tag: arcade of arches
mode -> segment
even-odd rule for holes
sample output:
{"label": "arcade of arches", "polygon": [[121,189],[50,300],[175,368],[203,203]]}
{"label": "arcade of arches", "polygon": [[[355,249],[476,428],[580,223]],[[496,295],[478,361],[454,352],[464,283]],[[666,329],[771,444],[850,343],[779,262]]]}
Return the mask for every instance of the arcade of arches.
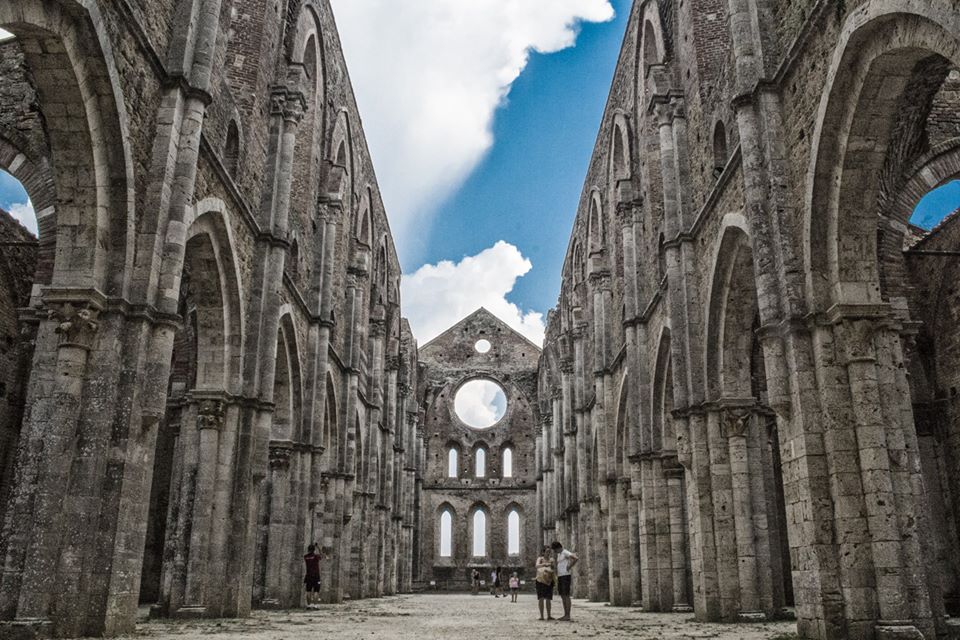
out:
{"label": "arcade of arches", "polygon": [[957,637],[960,611],[960,266],[960,214],[925,232],[910,221],[923,195],[960,177],[960,12],[952,0],[635,0],[564,263],[561,292],[541,350],[481,309],[420,349],[400,311],[400,269],[328,0],[2,0],[0,26],[14,36],[0,40],[0,167],[21,182],[37,211],[38,237],[0,215],[0,638],[109,636],[132,632],[141,604],[158,617],[244,617],[254,609],[302,606],[302,553],[314,541],[323,553],[320,600],[327,603],[432,589],[466,589],[474,570],[500,565],[528,579],[539,544],[558,538],[579,554],[574,596],[661,613],[684,612],[702,623],[795,618],[799,637],[819,640]]}

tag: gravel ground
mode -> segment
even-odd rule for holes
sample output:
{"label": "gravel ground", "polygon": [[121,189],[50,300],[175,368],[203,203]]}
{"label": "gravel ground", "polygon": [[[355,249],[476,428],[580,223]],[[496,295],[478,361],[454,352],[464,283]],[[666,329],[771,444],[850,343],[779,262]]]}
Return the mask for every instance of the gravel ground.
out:
{"label": "gravel ground", "polygon": [[668,614],[646,613],[634,608],[616,608],[597,603],[574,601],[572,623],[539,621],[535,596],[523,593],[515,605],[506,598],[496,599],[488,595],[428,595],[399,596],[334,605],[323,605],[316,610],[257,611],[248,619],[172,621],[168,620],[144,621],[138,626],[137,638],[181,640],[198,640],[202,637],[216,636],[220,640],[295,640],[301,638],[359,640],[386,638],[401,640],[512,640],[554,638],[590,638],[643,640],[716,638],[722,640],[764,640],[792,638],[796,626],[788,622],[753,624],[711,624],[694,622],[691,614]]}

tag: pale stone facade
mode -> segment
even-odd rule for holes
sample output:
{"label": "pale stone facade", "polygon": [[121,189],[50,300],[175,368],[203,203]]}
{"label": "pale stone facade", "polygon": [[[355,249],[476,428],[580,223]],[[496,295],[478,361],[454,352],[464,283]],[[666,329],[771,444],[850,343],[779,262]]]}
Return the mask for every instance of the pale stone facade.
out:
{"label": "pale stone facade", "polygon": [[[526,581],[531,581],[537,552],[536,485],[535,443],[539,428],[537,417],[537,374],[540,349],[487,311],[481,308],[420,348],[419,396],[422,413],[424,458],[422,474],[419,576],[423,586],[438,589],[468,589],[474,568],[479,571],[482,580],[488,584],[492,568],[502,567],[504,581],[513,572]],[[491,380],[502,388],[505,398],[505,413],[497,423],[486,429],[473,428],[458,417],[454,403],[459,389],[472,380]],[[445,511],[452,524],[452,548],[449,557],[440,553],[441,520]],[[483,511],[485,551],[478,555],[473,547],[476,511]],[[515,512],[520,544],[512,554],[508,547],[508,519]],[[490,348],[483,354],[475,347],[479,341],[486,340]],[[477,456],[482,456],[482,473],[478,473]]]}
{"label": "pale stone facade", "polygon": [[948,0],[750,0],[636,0],[566,256],[559,306],[550,315],[541,368],[540,412],[547,417],[539,441],[539,509],[546,541],[557,536],[581,555],[577,592],[584,597],[659,611],[691,609],[700,621],[773,618],[793,604],[801,637],[822,639],[933,638],[948,635],[947,612],[957,615],[958,420],[956,416],[956,248],[944,229],[922,245],[954,250],[954,257],[902,252],[917,232],[907,225],[913,208],[928,190],[960,175],[956,63],[960,62],[960,10]]}

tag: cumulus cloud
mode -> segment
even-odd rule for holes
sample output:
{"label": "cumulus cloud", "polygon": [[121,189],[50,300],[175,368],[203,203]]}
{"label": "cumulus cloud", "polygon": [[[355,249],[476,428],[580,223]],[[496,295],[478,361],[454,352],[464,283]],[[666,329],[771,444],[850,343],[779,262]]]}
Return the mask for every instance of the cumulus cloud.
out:
{"label": "cumulus cloud", "polygon": [[506,397],[501,387],[494,381],[483,379],[469,381],[459,389],[456,395],[454,405],[457,414],[464,423],[476,428],[488,428],[497,423],[504,415],[506,411]]}
{"label": "cumulus cloud", "polygon": [[38,236],[38,227],[36,215],[32,202],[29,201],[25,203],[15,203],[10,206],[9,211],[10,215],[17,220],[35,236]]}
{"label": "cumulus cloud", "polygon": [[405,253],[418,225],[428,224],[432,210],[462,182],[492,145],[492,116],[525,66],[531,50],[547,54],[575,45],[578,23],[608,21],[615,15],[609,0],[367,0],[332,0],[346,57],[395,236]]}
{"label": "cumulus cloud", "polygon": [[542,345],[545,330],[543,314],[535,311],[525,311],[505,298],[513,289],[517,280],[531,270],[533,264],[513,245],[502,240],[473,256],[468,256],[456,263],[448,260],[423,266],[413,273],[402,277],[401,290],[404,312],[419,343],[424,344],[482,306],[537,345]]}

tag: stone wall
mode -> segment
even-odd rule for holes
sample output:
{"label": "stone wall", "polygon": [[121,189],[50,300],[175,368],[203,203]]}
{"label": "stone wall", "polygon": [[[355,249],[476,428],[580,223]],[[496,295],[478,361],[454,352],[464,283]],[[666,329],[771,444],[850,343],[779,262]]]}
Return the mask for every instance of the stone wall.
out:
{"label": "stone wall", "polygon": [[538,440],[538,513],[546,540],[557,536],[584,558],[574,582],[578,594],[624,606],[640,601],[647,610],[694,610],[698,620],[771,618],[794,604],[801,638],[884,638],[918,632],[931,639],[947,633],[941,612],[954,609],[955,587],[946,550],[956,546],[956,422],[929,404],[947,396],[952,335],[945,323],[953,274],[917,283],[932,257],[902,253],[913,207],[930,189],[960,175],[953,110],[958,25],[949,3],[881,0],[785,2],[635,1],[566,254],[559,306],[550,313],[540,369],[539,404],[544,420]]}
{"label": "stone wall", "polygon": [[[329,2],[292,0],[60,2],[11,1],[0,6],[0,24],[16,37],[0,44],[0,166],[22,182],[38,212],[40,234],[36,266],[16,278],[17,292],[2,300],[4,326],[35,346],[24,397],[9,396],[23,420],[4,417],[0,474],[5,508],[0,546],[0,637],[28,633],[61,636],[114,635],[132,631],[139,604],[152,604],[155,616],[243,616],[254,606],[300,606],[304,601],[302,556],[311,542],[323,550],[322,598],[330,602],[411,590],[413,581],[421,449],[418,428],[416,343],[400,313],[399,268]],[[7,440],[19,429],[19,447]]]}
{"label": "stone wall", "polygon": [[[508,574],[516,570],[522,579],[532,580],[539,542],[535,503],[535,441],[538,423],[536,375],[540,349],[482,308],[420,348],[419,392],[423,414],[425,464],[422,469],[421,539],[422,549],[419,578],[423,588],[468,589],[473,569],[478,569],[487,583],[492,569],[500,565]],[[474,428],[460,418],[455,408],[456,395],[463,384],[482,379],[494,381],[501,386],[506,398],[505,415],[490,428]],[[479,556],[473,553],[474,513],[479,509],[486,514],[486,554]],[[448,558],[440,555],[440,516],[446,510],[452,515],[452,553]],[[508,516],[514,510],[520,517],[520,554],[508,554]],[[476,475],[476,458],[482,448],[486,468],[483,476]],[[451,477],[449,462],[451,448],[457,452],[456,477]],[[512,474],[504,474],[504,451],[511,450]],[[489,351],[481,353],[476,346],[481,339],[490,342]]]}

